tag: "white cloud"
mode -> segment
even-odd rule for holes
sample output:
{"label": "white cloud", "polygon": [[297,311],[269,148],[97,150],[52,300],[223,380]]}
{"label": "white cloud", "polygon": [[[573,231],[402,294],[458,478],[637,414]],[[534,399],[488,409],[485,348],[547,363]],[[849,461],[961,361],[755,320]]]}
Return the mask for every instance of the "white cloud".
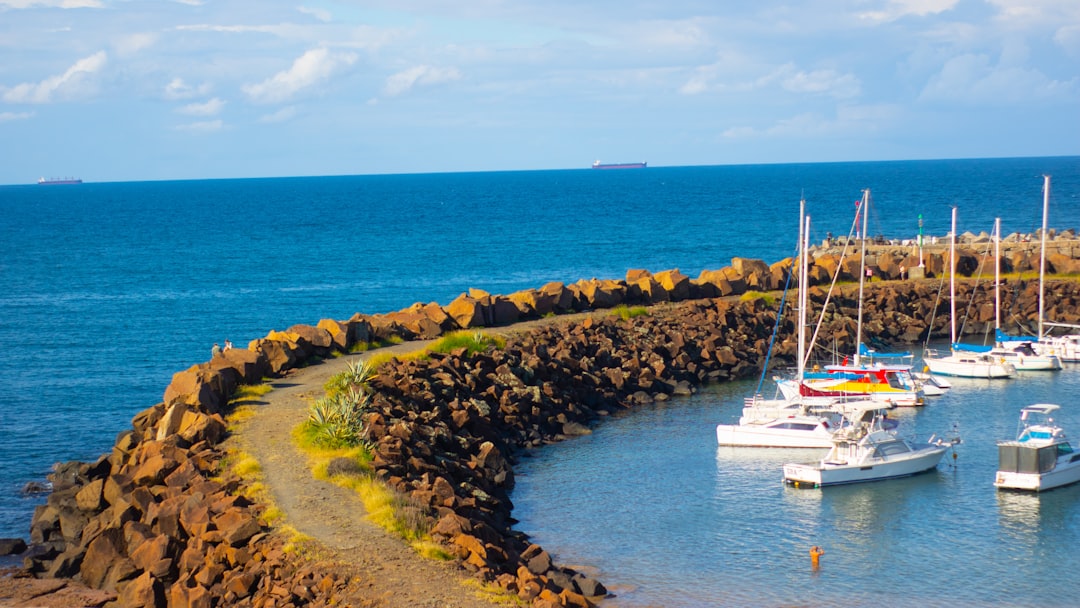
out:
{"label": "white cloud", "polygon": [[296,9],[300,13],[309,15],[322,22],[330,22],[332,19],[332,15],[328,10],[303,6],[301,6]]}
{"label": "white cloud", "polygon": [[1080,24],[1076,25],[1065,26],[1058,29],[1055,33],[1053,37],[1054,42],[1064,50],[1070,56],[1080,58]]}
{"label": "white cloud", "polygon": [[0,123],[5,122],[19,120],[25,120],[34,116],[34,112],[0,112]]}
{"label": "white cloud", "polygon": [[734,126],[722,132],[722,137],[729,139],[743,139],[789,137],[809,138],[856,134],[860,136],[865,136],[888,128],[896,122],[901,110],[895,105],[843,105],[836,109],[835,117],[830,118],[820,114],[809,112],[776,120],[769,126],[760,129],[748,126]]}
{"label": "white cloud", "polygon": [[7,7],[15,9],[42,8],[59,8],[66,9],[89,8],[103,8],[104,4],[97,0],[0,0],[0,7]]}
{"label": "white cloud", "polygon": [[295,106],[287,106],[277,110],[277,111],[264,115],[259,118],[259,122],[266,123],[278,123],[285,122],[294,117],[297,113]]}
{"label": "white cloud", "polygon": [[283,71],[260,83],[245,85],[241,88],[253,101],[261,103],[275,103],[288,100],[303,90],[312,88],[329,80],[335,73],[352,64],[358,59],[356,53],[334,53],[324,47],[308,50],[295,60],[289,70]]}
{"label": "white cloud", "polygon": [[826,94],[839,99],[857,97],[860,93],[860,83],[857,77],[850,74],[840,74],[832,70],[816,70],[810,72],[800,71],[783,78],[781,85],[785,90],[798,93]]}
{"label": "white cloud", "polygon": [[419,65],[397,73],[387,78],[383,88],[384,94],[391,97],[403,94],[418,86],[434,85],[461,79],[461,73],[455,68],[440,68],[424,65]]}
{"label": "white cloud", "polygon": [[224,128],[224,124],[222,120],[218,119],[217,120],[196,122],[177,126],[175,130],[183,131],[209,133],[222,130]]}
{"label": "white cloud", "polygon": [[48,103],[56,99],[72,99],[87,95],[94,90],[95,84],[91,76],[104,68],[107,62],[107,55],[103,50],[79,60],[62,74],[48,78],[38,83],[22,83],[3,92],[3,100],[10,103],[30,103],[41,104]]}
{"label": "white cloud", "polygon": [[153,33],[137,33],[120,37],[113,43],[113,47],[116,51],[118,55],[125,56],[133,55],[140,51],[153,46],[158,41],[158,35]]}
{"label": "white cloud", "polygon": [[936,15],[951,10],[958,4],[959,0],[887,0],[886,5],[879,10],[867,11],[857,14],[860,19],[876,23],[891,22],[907,16],[925,17],[931,15]]}
{"label": "white cloud", "polygon": [[1076,77],[1068,81],[1052,80],[1039,71],[1011,65],[993,64],[988,56],[983,54],[965,54],[949,59],[939,72],[931,78],[920,94],[919,101],[948,101],[970,104],[997,106],[1044,100],[1076,98],[1080,88]]}
{"label": "white cloud", "polygon": [[219,114],[223,109],[227,102],[215,97],[203,103],[192,103],[176,110],[180,113],[195,116],[213,116]]}
{"label": "white cloud", "polygon": [[178,77],[172,80],[165,88],[164,93],[165,98],[169,100],[183,100],[206,95],[211,88],[209,84],[204,83],[196,87],[190,86],[182,79]]}
{"label": "white cloud", "polygon": [[829,69],[807,71],[798,69],[794,64],[787,64],[776,67],[756,77],[725,81],[720,73],[722,64],[698,67],[691,76],[678,90],[683,95],[694,95],[712,91],[727,93],[749,93],[777,86],[786,91],[793,93],[822,95],[840,99],[849,99],[861,95],[861,83],[857,77],[849,73],[842,73]]}

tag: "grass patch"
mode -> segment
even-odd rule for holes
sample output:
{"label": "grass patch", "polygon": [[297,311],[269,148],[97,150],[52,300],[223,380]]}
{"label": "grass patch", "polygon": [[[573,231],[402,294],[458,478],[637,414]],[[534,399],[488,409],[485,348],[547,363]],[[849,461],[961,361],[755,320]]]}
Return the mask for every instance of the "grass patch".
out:
{"label": "grass patch", "polygon": [[505,606],[525,606],[530,605],[516,595],[496,585],[489,583],[485,583],[476,579],[466,579],[462,581],[463,586],[470,589],[476,597],[494,604]]}
{"label": "grass patch", "polygon": [[625,320],[641,316],[647,316],[649,313],[648,309],[644,306],[634,306],[632,307],[625,304],[621,304],[609,310],[611,314]]}
{"label": "grass patch", "polygon": [[431,352],[448,353],[463,348],[470,354],[475,354],[487,351],[490,347],[501,348],[505,347],[505,339],[497,336],[493,337],[483,332],[463,330],[451,333],[441,338],[430,345],[427,350]]}
{"label": "grass patch", "polygon": [[775,305],[776,299],[774,295],[757,291],[747,291],[740,296],[740,302],[746,302],[759,299],[764,301],[765,304],[770,307]]}
{"label": "grass patch", "polygon": [[260,518],[266,525],[273,526],[284,518],[284,513],[273,501],[263,479],[261,464],[252,456],[242,451],[231,451],[226,456],[224,466],[241,479],[243,491],[242,495],[256,503],[265,506]]}

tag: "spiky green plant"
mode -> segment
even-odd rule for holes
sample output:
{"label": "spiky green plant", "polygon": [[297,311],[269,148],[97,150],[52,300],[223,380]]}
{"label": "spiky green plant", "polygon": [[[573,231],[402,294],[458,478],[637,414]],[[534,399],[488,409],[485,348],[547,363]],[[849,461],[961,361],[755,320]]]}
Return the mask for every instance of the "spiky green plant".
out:
{"label": "spiky green plant", "polygon": [[363,427],[362,414],[368,409],[371,397],[369,393],[352,387],[348,393],[316,399],[309,408],[309,416],[303,432],[313,444],[327,448],[347,447],[360,445]]}
{"label": "spiky green plant", "polygon": [[362,359],[358,359],[354,361],[347,362],[348,369],[342,371],[330,377],[324,385],[327,395],[331,397],[346,393],[351,390],[356,389],[367,392],[369,383],[376,373],[376,368],[367,361]]}

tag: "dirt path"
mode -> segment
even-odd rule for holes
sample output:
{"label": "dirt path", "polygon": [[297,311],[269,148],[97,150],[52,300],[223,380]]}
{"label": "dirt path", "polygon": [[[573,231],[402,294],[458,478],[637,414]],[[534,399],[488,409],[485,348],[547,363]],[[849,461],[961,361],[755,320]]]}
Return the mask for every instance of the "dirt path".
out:
{"label": "dirt path", "polygon": [[[291,441],[291,430],[306,419],[309,403],[324,395],[323,385],[331,376],[346,369],[349,363],[377,352],[407,353],[423,348],[431,342],[418,341],[397,345],[358,355],[348,355],[292,371],[285,377],[272,382],[273,390],[262,397],[255,416],[243,424],[230,440],[259,461],[267,485],[275,503],[285,514],[285,522],[314,539],[360,583],[350,605],[395,608],[489,608],[494,605],[463,585],[469,574],[456,565],[421,558],[403,542],[366,520],[365,507],[354,492],[314,478],[306,458]],[[500,334],[523,331],[540,324],[579,318],[584,315],[567,316],[523,323],[498,330]]]}

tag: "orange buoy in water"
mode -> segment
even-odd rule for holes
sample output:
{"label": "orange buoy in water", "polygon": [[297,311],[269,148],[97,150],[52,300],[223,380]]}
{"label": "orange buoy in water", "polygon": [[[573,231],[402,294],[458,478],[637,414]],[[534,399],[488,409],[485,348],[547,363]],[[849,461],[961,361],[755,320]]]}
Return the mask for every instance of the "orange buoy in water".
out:
{"label": "orange buoy in water", "polygon": [[811,560],[812,568],[816,570],[819,566],[820,556],[824,554],[824,551],[818,546],[812,546],[809,551]]}

